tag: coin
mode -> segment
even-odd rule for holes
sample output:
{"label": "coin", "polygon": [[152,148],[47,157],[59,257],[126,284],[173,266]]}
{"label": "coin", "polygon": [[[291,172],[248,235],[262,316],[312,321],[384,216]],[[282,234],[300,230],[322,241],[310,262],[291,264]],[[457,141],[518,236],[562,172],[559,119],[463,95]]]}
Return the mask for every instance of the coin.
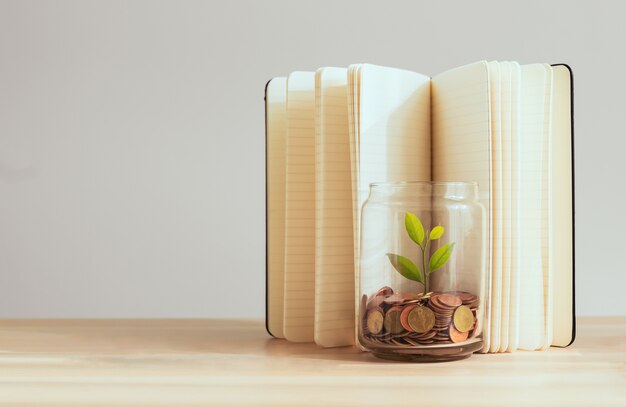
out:
{"label": "coin", "polygon": [[389,304],[391,305],[400,303],[404,300],[403,296],[397,293],[395,293],[391,295],[384,298],[384,303]]}
{"label": "coin", "polygon": [[435,316],[432,310],[424,306],[418,305],[409,312],[408,317],[408,324],[414,332],[420,333],[424,333],[430,331],[433,327],[435,323]]}
{"label": "coin", "polygon": [[396,339],[391,339],[390,342],[396,345],[398,345],[403,346],[407,344],[404,341]]}
{"label": "coin", "polygon": [[367,306],[367,295],[364,294],[361,299],[361,302],[359,310],[359,314],[361,321],[362,326],[366,326]]}
{"label": "coin", "polygon": [[393,336],[390,334],[386,333],[383,331],[381,331],[381,333],[374,335],[376,334],[371,334],[369,335],[373,338],[377,338],[379,340],[384,341],[388,340]]}
{"label": "coin", "polygon": [[369,297],[364,296],[360,299],[363,310],[363,333],[366,338],[376,343],[400,346],[425,346],[437,344],[446,344],[462,342],[479,334],[478,321],[476,317],[480,301],[478,296],[464,291],[432,292],[425,293],[395,292],[389,287],[382,287],[373,295]]}
{"label": "coin", "polygon": [[438,295],[438,300],[444,305],[448,307],[456,307],[462,305],[462,301],[461,298],[453,294],[444,293],[439,296]]}
{"label": "coin", "polygon": [[453,294],[461,298],[461,299],[464,305],[465,304],[473,302],[479,298],[475,295],[468,292],[462,291],[453,291],[455,292],[450,292],[450,294]]}
{"label": "coin", "polygon": [[417,341],[415,341],[407,337],[408,338],[404,338],[405,341],[409,344],[415,346],[419,346],[419,342]]}
{"label": "coin", "polygon": [[402,332],[398,334],[394,334],[393,337],[396,338],[403,338],[409,335],[412,332],[409,332],[405,330],[402,331]]}
{"label": "coin", "polygon": [[411,337],[419,340],[423,340],[430,339],[434,337],[438,334],[438,331],[432,330],[427,332],[419,334],[417,333],[413,333],[409,336]]}
{"label": "coin", "polygon": [[401,333],[404,329],[400,321],[400,317],[402,309],[398,307],[393,307],[387,311],[384,317],[384,327],[386,332],[393,334],[397,334]]}
{"label": "coin", "polygon": [[392,288],[387,286],[380,288],[375,295],[376,296],[381,296],[385,297],[393,294],[394,292]]}
{"label": "coin", "polygon": [[367,308],[368,310],[380,307],[382,304],[384,300],[384,297],[382,296],[374,296],[376,297],[371,298],[369,302],[367,304]]}
{"label": "coin", "polygon": [[401,313],[400,320],[401,324],[405,330],[409,331],[413,331],[408,323],[408,313],[418,305],[412,304],[411,305],[405,306],[402,311]]}
{"label": "coin", "polygon": [[450,339],[453,343],[458,343],[467,340],[469,333],[470,332],[460,332],[455,328],[454,324],[451,324],[449,333]]}
{"label": "coin", "polygon": [[[445,296],[442,301],[442,297],[447,294],[433,294],[429,301],[429,305],[433,310],[443,314],[451,313],[457,305],[450,305],[443,301],[449,301],[447,302],[453,301],[456,303],[453,298],[446,298]],[[461,300],[457,297],[458,301]],[[461,305],[460,301],[459,303],[458,305]]]}
{"label": "coin", "polygon": [[383,325],[383,316],[382,312],[378,309],[373,309],[368,312],[366,321],[367,325],[367,329],[369,333],[374,334],[378,334],[382,331]]}
{"label": "coin", "polygon": [[470,308],[464,305],[460,305],[454,312],[453,319],[454,327],[460,332],[465,333],[469,331],[472,327],[474,323],[474,316]]}

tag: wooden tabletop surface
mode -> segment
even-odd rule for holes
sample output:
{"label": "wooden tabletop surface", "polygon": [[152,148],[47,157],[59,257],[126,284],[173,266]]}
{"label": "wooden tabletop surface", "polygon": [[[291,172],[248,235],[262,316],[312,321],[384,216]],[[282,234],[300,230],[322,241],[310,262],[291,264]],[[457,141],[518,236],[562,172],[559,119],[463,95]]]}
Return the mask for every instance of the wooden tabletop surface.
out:
{"label": "wooden tabletop surface", "polygon": [[312,344],[296,344],[267,337],[262,321],[240,320],[0,320],[0,406],[103,406],[116,405],[139,406],[235,406],[256,405],[279,406],[421,406],[528,406],[532,405],[593,406],[626,406],[626,317],[614,318],[579,318],[578,337],[574,345],[566,349],[553,348],[543,352],[519,352],[511,354],[477,355],[462,361],[432,364],[415,364],[384,361],[351,348],[322,349]]}

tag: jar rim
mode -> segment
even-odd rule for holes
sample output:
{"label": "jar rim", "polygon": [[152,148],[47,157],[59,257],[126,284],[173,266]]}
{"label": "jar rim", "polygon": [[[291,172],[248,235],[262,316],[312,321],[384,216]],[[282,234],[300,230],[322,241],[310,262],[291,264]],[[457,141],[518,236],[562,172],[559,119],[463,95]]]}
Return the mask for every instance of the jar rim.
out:
{"label": "jar rim", "polygon": [[478,183],[475,181],[386,181],[384,182],[374,182],[370,183],[370,187],[389,187],[402,186],[421,185],[444,186],[478,186]]}

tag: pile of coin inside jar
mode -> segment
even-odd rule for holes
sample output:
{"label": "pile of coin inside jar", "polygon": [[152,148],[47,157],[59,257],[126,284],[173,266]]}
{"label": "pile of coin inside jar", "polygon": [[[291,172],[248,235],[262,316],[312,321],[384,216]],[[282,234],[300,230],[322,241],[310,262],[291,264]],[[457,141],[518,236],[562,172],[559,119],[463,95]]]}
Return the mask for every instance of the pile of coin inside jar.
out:
{"label": "pile of coin inside jar", "polygon": [[367,296],[363,295],[361,307],[366,311],[363,315],[363,336],[368,340],[375,343],[409,346],[446,344],[463,342],[476,335],[477,320],[476,315],[479,304],[479,298],[475,295],[464,291],[446,292],[433,292],[416,294],[408,293],[394,293],[390,287],[383,287],[368,300]]}

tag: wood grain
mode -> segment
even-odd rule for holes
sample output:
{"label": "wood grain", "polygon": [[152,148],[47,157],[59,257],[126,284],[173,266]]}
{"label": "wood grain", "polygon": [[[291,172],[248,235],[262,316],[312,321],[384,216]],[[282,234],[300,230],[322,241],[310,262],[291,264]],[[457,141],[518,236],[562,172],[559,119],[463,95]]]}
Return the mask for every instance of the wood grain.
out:
{"label": "wood grain", "polygon": [[104,406],[113,405],[136,406],[243,406],[247,405],[288,406],[399,406],[403,405],[514,406],[546,405],[579,406],[626,406],[626,318],[612,318],[578,319],[578,339],[572,347],[541,352],[519,352],[511,354],[477,355],[462,361],[434,364],[413,364],[382,361],[352,348],[323,349],[311,344],[296,344],[268,337],[261,321],[239,320],[92,320],[0,321],[0,406]]}

